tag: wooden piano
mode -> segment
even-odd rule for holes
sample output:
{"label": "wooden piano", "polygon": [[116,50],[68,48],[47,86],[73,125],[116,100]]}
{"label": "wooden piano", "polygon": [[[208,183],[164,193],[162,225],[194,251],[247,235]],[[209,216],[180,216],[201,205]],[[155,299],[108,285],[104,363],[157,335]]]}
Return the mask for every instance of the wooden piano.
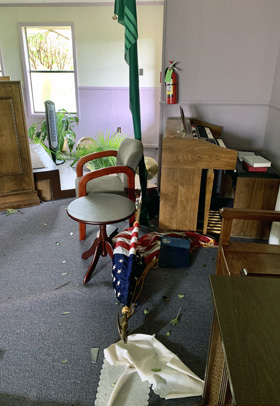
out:
{"label": "wooden piano", "polygon": [[[222,127],[215,125],[193,118],[185,120],[181,110],[181,118],[168,118],[165,132],[162,143],[161,170],[160,199],[159,228],[166,230],[189,230],[196,231],[197,227],[198,209],[201,190],[201,185],[202,169],[207,170],[204,206],[203,234],[207,234],[207,228],[214,178],[214,170],[224,169],[225,170],[234,170],[236,166],[237,155],[237,151],[226,148],[221,138]],[[184,125],[187,121],[188,126]]]}

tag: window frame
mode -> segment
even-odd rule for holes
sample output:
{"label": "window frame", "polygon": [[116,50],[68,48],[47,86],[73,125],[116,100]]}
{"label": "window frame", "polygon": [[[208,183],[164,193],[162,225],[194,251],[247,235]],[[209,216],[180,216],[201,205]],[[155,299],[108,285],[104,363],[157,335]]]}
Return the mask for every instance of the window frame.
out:
{"label": "window frame", "polygon": [[36,27],[40,28],[47,27],[71,27],[72,44],[73,54],[73,58],[75,93],[75,99],[77,112],[73,113],[79,117],[80,113],[79,103],[78,84],[78,75],[77,62],[75,40],[74,22],[50,22],[38,23],[32,22],[34,23],[18,23],[18,27],[20,40],[21,51],[23,71],[25,83],[27,108],[29,117],[44,117],[46,113],[42,112],[35,112],[33,106],[33,94],[30,71],[29,62],[29,58],[27,44],[25,36],[25,28],[32,27]]}
{"label": "window frame", "polygon": [[1,45],[0,47],[0,76],[5,76],[4,66],[2,52]]}

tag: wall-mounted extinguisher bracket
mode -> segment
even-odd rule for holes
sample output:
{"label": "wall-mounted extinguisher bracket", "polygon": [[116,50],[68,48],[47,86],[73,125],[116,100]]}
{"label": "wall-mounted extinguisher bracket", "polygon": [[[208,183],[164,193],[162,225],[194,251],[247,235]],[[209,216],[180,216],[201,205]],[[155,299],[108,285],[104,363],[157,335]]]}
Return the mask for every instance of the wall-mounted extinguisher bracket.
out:
{"label": "wall-mounted extinguisher bracket", "polygon": [[177,73],[178,69],[175,65],[179,62],[169,61],[170,65],[168,67],[165,72],[166,95],[166,97],[167,104],[177,104],[178,102],[178,75]]}

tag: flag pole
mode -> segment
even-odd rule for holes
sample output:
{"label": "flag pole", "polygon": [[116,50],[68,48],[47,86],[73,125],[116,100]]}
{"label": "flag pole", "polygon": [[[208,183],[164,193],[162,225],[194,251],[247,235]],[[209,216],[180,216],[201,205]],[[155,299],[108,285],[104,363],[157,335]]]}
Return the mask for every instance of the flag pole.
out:
{"label": "flag pole", "polygon": [[[118,23],[122,24],[125,29],[125,47],[124,58],[129,66],[129,103],[132,116],[134,135],[136,139],[141,140],[141,124],[140,107],[139,84],[138,52],[137,48],[138,32],[137,19],[136,0],[115,0],[114,9],[114,14],[113,18],[114,20],[118,19]],[[147,203],[147,172],[143,155],[139,165],[139,175],[143,201],[141,213],[141,224],[148,224]]]}

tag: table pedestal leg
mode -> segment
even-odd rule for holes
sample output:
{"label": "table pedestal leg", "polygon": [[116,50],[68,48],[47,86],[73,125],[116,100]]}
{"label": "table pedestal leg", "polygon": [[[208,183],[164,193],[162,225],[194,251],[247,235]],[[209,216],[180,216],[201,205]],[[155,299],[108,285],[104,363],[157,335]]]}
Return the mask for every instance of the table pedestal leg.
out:
{"label": "table pedestal leg", "polygon": [[112,259],[113,253],[113,249],[111,240],[108,236],[106,230],[106,225],[100,225],[100,231],[99,235],[95,240],[92,245],[91,248],[82,254],[82,259],[87,259],[91,256],[94,256],[93,257],[90,264],[88,269],[84,277],[83,282],[85,284],[89,281],[94,270],[97,264],[100,255],[104,257],[108,254],[109,254]]}

